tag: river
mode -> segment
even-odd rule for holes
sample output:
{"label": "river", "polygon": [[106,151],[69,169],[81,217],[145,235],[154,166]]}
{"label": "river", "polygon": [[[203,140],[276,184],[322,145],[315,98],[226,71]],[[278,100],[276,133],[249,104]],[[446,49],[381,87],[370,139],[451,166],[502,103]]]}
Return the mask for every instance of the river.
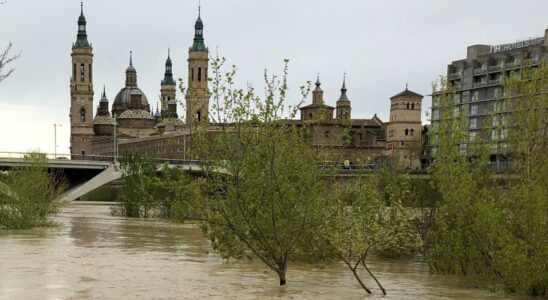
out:
{"label": "river", "polygon": [[513,299],[533,299],[526,297],[514,297],[501,292],[493,293],[486,290],[468,288],[455,277],[430,274],[424,262],[371,259],[369,265],[387,289],[388,295],[384,298],[373,282],[364,274],[368,286],[374,291],[373,295],[366,296],[349,271],[341,263],[322,268],[291,262],[287,275],[288,283],[286,287],[279,287],[277,276],[257,261],[226,261],[219,257],[211,248],[199,229],[193,224],[178,225],[156,220],[142,220],[110,216],[109,206],[92,203],[73,203],[62,209],[55,219],[59,226],[21,231],[0,231],[0,299],[202,299],[258,299],[271,298],[294,299]]}

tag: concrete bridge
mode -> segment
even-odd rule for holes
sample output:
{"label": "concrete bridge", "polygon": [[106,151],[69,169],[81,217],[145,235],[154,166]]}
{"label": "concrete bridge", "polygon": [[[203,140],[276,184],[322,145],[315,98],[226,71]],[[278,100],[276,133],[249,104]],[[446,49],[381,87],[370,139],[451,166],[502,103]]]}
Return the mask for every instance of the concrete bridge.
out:
{"label": "concrete bridge", "polygon": [[[59,172],[67,181],[70,187],[60,196],[59,200],[63,202],[71,202],[98,188],[121,178],[122,172],[119,162],[112,157],[96,156],[76,157],[80,159],[68,159],[69,155],[45,154],[47,161],[47,167],[50,172]],[[4,152],[0,152],[0,171],[8,171],[15,168],[28,165],[24,158],[27,153]],[[195,160],[161,159],[155,159],[158,163],[160,169],[165,163],[170,168],[179,168],[186,171],[194,173],[199,173],[203,170],[199,161]],[[1,185],[0,192],[10,195],[10,192],[5,185]]]}

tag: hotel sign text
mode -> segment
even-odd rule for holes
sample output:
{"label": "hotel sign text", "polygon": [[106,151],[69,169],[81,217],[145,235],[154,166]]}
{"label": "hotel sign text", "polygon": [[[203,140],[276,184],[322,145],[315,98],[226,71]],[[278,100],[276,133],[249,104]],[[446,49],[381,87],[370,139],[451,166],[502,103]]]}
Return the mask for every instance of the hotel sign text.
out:
{"label": "hotel sign text", "polygon": [[495,45],[491,46],[490,52],[491,54],[496,53],[512,50],[526,47],[534,45],[540,44],[543,42],[543,38],[535,38],[537,39],[532,39],[505,44]]}

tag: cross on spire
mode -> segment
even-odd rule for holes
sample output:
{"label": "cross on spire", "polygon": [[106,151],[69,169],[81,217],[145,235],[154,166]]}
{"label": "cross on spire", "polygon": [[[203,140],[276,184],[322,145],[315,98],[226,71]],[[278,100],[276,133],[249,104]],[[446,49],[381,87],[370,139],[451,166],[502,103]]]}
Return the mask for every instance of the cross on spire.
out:
{"label": "cross on spire", "polygon": [[132,52],[130,49],[130,66],[132,66]]}

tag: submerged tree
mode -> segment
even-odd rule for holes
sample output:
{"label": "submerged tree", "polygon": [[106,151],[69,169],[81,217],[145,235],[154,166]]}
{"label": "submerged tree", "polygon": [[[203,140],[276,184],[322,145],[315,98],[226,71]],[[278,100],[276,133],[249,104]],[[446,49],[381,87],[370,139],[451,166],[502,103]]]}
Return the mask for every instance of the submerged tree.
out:
{"label": "submerged tree", "polygon": [[0,174],[0,229],[26,229],[39,226],[46,226],[51,224],[50,217],[57,211],[59,204],[57,200],[65,185],[61,177],[55,173],[48,172],[45,155],[38,153],[32,153],[25,156],[24,160],[24,166],[12,170],[5,174]]}
{"label": "submerged tree", "polygon": [[[504,81],[506,98],[495,101],[495,112],[489,120],[495,120],[484,124],[486,131],[472,139],[468,132],[466,109],[459,111],[452,102],[452,89],[447,86],[440,95],[441,119],[434,131],[435,163],[433,173],[433,182],[443,199],[437,209],[434,228],[428,242],[429,262],[434,271],[464,275],[470,279],[488,284],[499,284],[510,291],[538,295],[546,295],[548,283],[548,247],[546,242],[548,234],[547,172],[548,166],[546,143],[546,121],[548,77],[547,64],[543,62],[537,68],[524,64],[519,74],[514,74]],[[488,165],[490,154],[508,157],[512,165],[502,182],[494,179]]]}
{"label": "submerged tree", "polygon": [[[289,262],[295,254],[298,242],[306,235],[312,234],[319,224],[325,201],[321,197],[322,185],[311,147],[305,141],[306,128],[296,126],[283,118],[293,118],[299,106],[290,107],[285,104],[287,90],[287,60],[281,78],[274,76],[269,78],[265,71],[266,96],[262,98],[256,95],[251,85],[246,90],[234,88],[235,68],[226,73],[222,73],[223,59],[214,59],[212,64],[213,74],[213,94],[214,102],[211,110],[209,127],[203,127],[198,123],[194,129],[193,145],[197,155],[203,162],[204,171],[207,175],[209,197],[196,204],[196,215],[190,217],[200,220],[205,236],[212,242],[212,246],[226,258],[256,257],[278,275],[280,285],[286,285],[286,273]],[[301,87],[303,100],[309,88]]]}
{"label": "submerged tree", "polygon": [[371,293],[370,289],[365,285],[360,276],[359,271],[361,266],[373,278],[385,296],[386,290],[368,266],[366,260],[370,254],[380,254],[387,250],[400,253],[416,250],[419,246],[419,239],[413,227],[411,213],[403,207],[402,201],[408,197],[409,185],[405,183],[401,186],[394,182],[381,182],[379,175],[366,175],[354,181],[345,183],[336,188],[336,197],[326,213],[325,222],[322,233],[329,243],[337,257],[350,269],[360,285],[367,293]]}

